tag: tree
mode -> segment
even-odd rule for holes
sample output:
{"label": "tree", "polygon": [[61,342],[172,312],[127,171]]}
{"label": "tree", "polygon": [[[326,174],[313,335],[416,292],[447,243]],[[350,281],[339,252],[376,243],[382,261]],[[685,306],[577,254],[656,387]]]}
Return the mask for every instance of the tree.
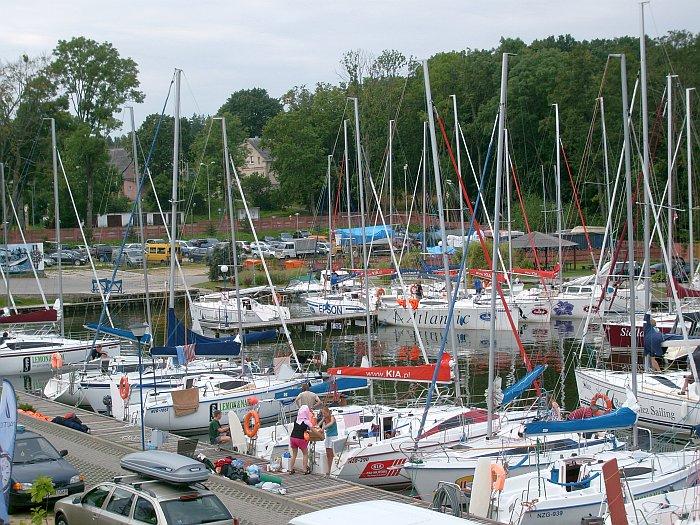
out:
{"label": "tree", "polygon": [[226,113],[238,117],[240,121],[250,137],[257,137],[262,135],[263,129],[268,120],[276,115],[282,110],[282,106],[279,100],[271,97],[265,89],[258,88],[240,90],[231,94],[228,99],[220,109],[218,113],[222,114]]}
{"label": "tree", "polygon": [[[140,102],[144,99],[143,93],[138,90],[139,84],[137,63],[130,58],[122,58],[117,50],[108,42],[100,43],[84,37],[75,37],[70,40],[60,40],[53,52],[54,59],[50,66],[50,70],[70,101],[72,108],[80,122],[85,123],[90,133],[98,137],[106,135],[120,124],[113,116],[127,101]],[[95,172],[89,169],[84,172],[86,183],[86,229],[89,238],[91,236],[95,178]],[[96,167],[98,162],[94,159],[86,163],[86,166]]]}
{"label": "tree", "polygon": [[268,210],[273,208],[273,190],[271,182],[266,176],[257,173],[253,173],[242,178],[241,185],[244,193],[250,200],[252,204],[264,210]]}

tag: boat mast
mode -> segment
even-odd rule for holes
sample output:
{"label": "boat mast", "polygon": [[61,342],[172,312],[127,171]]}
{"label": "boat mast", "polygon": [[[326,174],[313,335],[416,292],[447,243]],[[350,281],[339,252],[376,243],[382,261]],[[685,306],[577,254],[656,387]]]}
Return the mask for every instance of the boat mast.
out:
{"label": "boat mast", "polygon": [[[627,83],[626,60],[625,54],[612,55],[620,58],[621,76],[622,112],[624,144],[625,179],[627,207],[627,234],[628,256],[629,316],[630,322],[631,346],[632,392],[636,399],[637,393],[637,370],[638,364],[636,326],[636,319],[635,296],[636,292],[634,254],[634,207],[631,177],[631,157],[629,107],[628,102]],[[638,431],[636,423],[633,428],[633,449],[638,448]]]}
{"label": "boat mast", "polygon": [[[141,248],[143,256],[142,261],[142,267],[144,279],[144,285],[147,323],[151,331],[153,330],[151,306],[150,301],[149,285],[146,252],[146,240],[143,222],[142,205],[142,199],[143,191],[141,178],[139,174],[138,156],[137,141],[133,107],[129,106],[132,141],[132,152],[134,171],[138,189],[137,202],[137,210],[138,224],[141,243]],[[153,337],[150,337],[150,346],[153,346]]]}
{"label": "boat mast", "polygon": [[[9,250],[8,245],[8,228],[6,204],[5,185],[5,167],[4,163],[0,162],[0,198],[2,202],[3,239],[5,251],[5,263],[7,271],[5,276],[3,276],[5,281],[7,298],[7,307],[10,308],[13,304],[10,287],[10,273],[8,254]],[[17,311],[15,306],[15,308],[15,314]]]}
{"label": "boat mast", "polygon": [[694,265],[694,235],[693,212],[692,177],[692,150],[691,127],[691,92],[696,88],[686,88],[686,130],[687,152],[687,174],[688,196],[688,210],[689,232],[689,246],[690,282],[693,283],[695,270]]}
{"label": "boat mast", "polygon": [[169,310],[173,310],[175,306],[175,293],[174,284],[176,265],[177,219],[178,180],[179,170],[179,145],[180,123],[180,91],[181,69],[175,69],[175,96],[173,154],[172,179],[171,210],[170,224],[171,228],[170,249],[169,297],[168,306]]}
{"label": "boat mast", "polygon": [[[327,178],[328,190],[327,194],[328,200],[328,236],[329,242],[328,265],[329,277],[332,272],[332,262],[333,252],[332,247],[330,243],[332,236],[332,205],[331,201],[332,197],[331,188],[331,166],[333,158],[333,155],[328,155],[327,160]],[[316,245],[318,245],[318,238],[316,241]]]}
{"label": "boat mast", "polygon": [[[372,366],[373,360],[373,354],[371,342],[371,321],[369,289],[367,247],[366,242],[365,207],[362,158],[359,121],[359,102],[357,97],[352,98],[354,105],[355,131],[356,150],[357,156],[358,183],[360,207],[361,232],[363,267],[364,292],[366,315],[366,331],[367,355],[369,362],[369,366]],[[370,402],[374,404],[374,393],[373,384],[370,380],[369,388],[370,398]]]}
{"label": "boat mast", "polygon": [[232,183],[229,156],[226,122],[225,117],[221,116],[224,163],[226,179],[229,223],[231,237],[232,257],[232,262],[234,278],[234,285],[236,293],[236,301],[238,313],[237,317],[238,321],[241,365],[242,372],[244,375],[246,371],[245,362],[245,347],[244,342],[245,336],[243,328],[243,311],[240,294],[240,283],[238,273],[238,259],[235,229],[235,214],[232,190]]}
{"label": "boat mast", "polygon": [[[457,102],[456,95],[451,95],[453,105],[453,109],[455,129],[456,153],[457,167],[460,179],[462,176],[461,150],[460,127],[458,117]],[[469,248],[465,236],[464,213],[464,204],[462,191],[457,183],[457,194],[459,201],[460,225],[460,230],[462,241],[462,250],[465,251]],[[468,272],[464,272],[464,286],[466,290],[468,276]]]}
{"label": "boat mast", "polygon": [[[349,156],[348,137],[348,120],[344,119],[343,123],[344,145],[345,169],[346,200],[347,210],[348,231],[352,230],[351,217],[350,177],[349,168]],[[353,239],[351,232],[350,231],[349,240],[350,264],[350,269],[354,268]],[[329,276],[329,284],[330,282],[330,274]],[[331,250],[332,248],[332,241],[331,243]]]}
{"label": "boat mast", "polygon": [[511,186],[510,167],[509,144],[509,136],[508,129],[504,128],[505,166],[506,198],[507,200],[506,207],[508,230],[508,273],[506,277],[509,283],[509,289],[511,297],[513,296],[513,287],[512,283],[513,273],[513,262],[512,241],[512,227],[511,204]]}
{"label": "boat mast", "polygon": [[427,194],[428,196],[427,179],[427,122],[423,122],[423,144],[422,167],[422,184],[423,190],[422,203],[423,207],[422,222],[423,245],[422,250],[424,254],[427,253],[427,229],[426,225],[427,221]]}
{"label": "boat mast", "polygon": [[560,133],[559,104],[553,104],[555,111],[555,123],[556,163],[556,177],[555,181],[556,201],[556,221],[557,227],[558,253],[559,265],[558,278],[560,289],[563,283],[562,231],[562,210],[561,187],[561,156]]}
{"label": "boat mast", "polygon": [[498,119],[498,127],[494,213],[492,232],[493,246],[492,257],[491,288],[490,309],[491,307],[489,358],[487,400],[487,438],[491,438],[493,434],[493,413],[494,409],[493,386],[495,371],[494,360],[496,348],[496,312],[498,267],[499,255],[501,182],[503,171],[504,141],[505,116],[507,97],[508,59],[508,53],[503,53],[502,61],[500,95]]}
{"label": "boat mast", "polygon": [[[429,73],[427,60],[422,61],[423,68],[426,100],[426,107],[428,115],[428,124],[430,132],[431,146],[434,176],[435,180],[438,211],[442,244],[442,250],[443,267],[445,275],[445,289],[448,302],[452,300],[452,285],[449,270],[449,260],[447,251],[448,247],[445,225],[444,208],[441,177],[440,173],[437,140],[436,136],[434,115]],[[457,404],[461,404],[461,390],[459,376],[457,348],[454,329],[451,325],[447,327],[450,337],[450,347],[454,362],[455,388],[455,396]]]}
{"label": "boat mast", "polygon": [[605,116],[604,103],[603,97],[599,97],[598,101],[599,101],[601,116],[601,125],[604,161],[604,167],[605,171],[604,176],[607,208],[606,211],[606,215],[608,214],[611,207],[610,182],[609,171],[609,164],[607,140],[607,136]]}
{"label": "boat mast", "polygon": [[[648,107],[647,88],[646,43],[645,39],[644,6],[648,1],[641,1],[640,6],[640,69],[641,91],[642,130],[643,148],[643,158],[642,167],[644,191],[643,240],[644,260],[643,269],[644,291],[643,307],[645,312],[651,311],[651,274],[650,270],[651,258],[650,250],[651,238],[650,222],[651,208],[649,197],[650,191],[650,183],[649,166],[650,162],[649,153]],[[625,122],[625,128],[629,125]]]}
{"label": "boat mast", "polygon": [[673,79],[676,75],[669,74],[667,77],[667,140],[667,175],[668,179],[667,210],[668,231],[667,238],[667,249],[671,262],[672,270],[674,266],[674,258],[675,252],[673,248],[673,226],[675,211],[673,204],[673,194],[674,186],[673,182],[674,166],[674,145],[675,143],[673,135],[673,108],[672,85]]}
{"label": "boat mast", "polygon": [[393,224],[393,130],[395,122],[394,120],[389,120],[389,127],[388,150],[388,171],[389,193],[389,225],[392,226]]}
{"label": "boat mast", "polygon": [[56,138],[55,119],[50,117],[51,127],[52,155],[54,194],[55,220],[55,230],[58,258],[57,256],[59,311],[58,309],[60,332],[61,337],[65,337],[64,307],[63,294],[62,263],[61,258],[62,254],[61,243],[61,234],[59,202],[58,179],[58,171],[57,148]]}

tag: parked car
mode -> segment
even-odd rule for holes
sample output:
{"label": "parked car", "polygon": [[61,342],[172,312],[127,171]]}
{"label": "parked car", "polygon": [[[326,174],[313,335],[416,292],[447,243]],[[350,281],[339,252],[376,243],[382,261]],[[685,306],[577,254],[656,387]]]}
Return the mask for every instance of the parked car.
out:
{"label": "parked car", "polygon": [[323,255],[327,255],[330,251],[330,245],[328,242],[324,241],[317,241],[316,246],[316,252]]}
{"label": "parked car", "polygon": [[263,257],[274,257],[274,251],[273,247],[269,244],[265,242],[260,241],[250,243],[251,255],[254,259],[255,258],[259,257],[261,252]]}
{"label": "parked car", "polygon": [[[65,265],[81,266],[87,264],[87,258],[82,257],[75,252],[66,250],[62,250],[60,253],[60,259],[62,264]],[[49,256],[57,262],[59,258],[59,252],[52,254]]]}
{"label": "parked car", "polygon": [[269,243],[273,242],[277,240],[275,237],[271,236],[267,235],[269,236],[265,236],[263,240],[268,243]]}
{"label": "parked car", "polygon": [[195,239],[189,242],[191,247],[189,251],[188,258],[193,261],[197,262],[204,261],[210,256],[215,246],[219,244],[220,240],[213,238],[208,238],[204,239]]}
{"label": "parked car", "polygon": [[252,249],[250,243],[247,241],[236,241],[237,246],[238,250],[243,252],[244,253],[251,253]]}
{"label": "parked car", "polygon": [[50,257],[46,256],[43,257],[44,266],[46,267],[50,267],[57,263],[56,262],[56,261]]}
{"label": "parked car", "polygon": [[[142,267],[144,256],[144,254],[139,246],[138,248],[125,248],[122,255],[121,263],[129,268],[133,268]],[[118,250],[114,250],[114,258],[113,262],[115,262],[118,254]]]}
{"label": "parked car", "polygon": [[230,525],[234,521],[230,512],[217,496],[200,483],[208,477],[208,470],[199,475],[200,467],[195,460],[162,451],[151,451],[157,454],[141,453],[129,454],[120,461],[122,468],[127,468],[125,461],[129,461],[137,467],[143,476],[135,475],[121,476],[99,484],[83,494],[62,499],[55,504],[54,513],[56,525],[79,525],[84,523],[135,524],[139,523],[165,525],[195,524]]}
{"label": "parked car", "polygon": [[280,240],[285,242],[293,240],[294,237],[290,233],[286,232],[284,232],[279,235]]}
{"label": "parked car", "polygon": [[114,248],[113,246],[104,244],[96,244],[90,248],[90,253],[93,258],[99,261],[104,263],[112,261]]}
{"label": "parked car", "polygon": [[189,252],[192,248],[190,241],[181,240],[177,240],[176,243],[179,246],[182,257],[188,258],[189,256]]}
{"label": "parked car", "polygon": [[311,233],[307,230],[303,229],[305,230],[296,230],[293,235],[294,240],[295,239],[304,238],[310,237]]}
{"label": "parked car", "polygon": [[[672,259],[672,272],[675,279],[680,282],[683,283],[688,281],[691,271],[690,265],[685,260],[682,256],[675,255]],[[650,272],[652,276],[657,273],[666,274],[666,265],[664,261],[650,266]]]}
{"label": "parked car", "polygon": [[37,504],[32,502],[30,492],[34,481],[41,476],[48,476],[52,478],[56,493],[50,499],[56,499],[84,491],[85,487],[83,478],[71,463],[64,458],[69,454],[67,450],[57,451],[49,441],[39,434],[25,430],[23,431],[18,427],[12,464],[9,503],[11,510],[32,506]]}

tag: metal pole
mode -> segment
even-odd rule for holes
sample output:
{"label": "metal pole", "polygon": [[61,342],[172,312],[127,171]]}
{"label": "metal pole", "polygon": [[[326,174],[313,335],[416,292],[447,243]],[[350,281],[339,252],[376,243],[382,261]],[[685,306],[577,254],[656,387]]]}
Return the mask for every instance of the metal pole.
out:
{"label": "metal pole", "polygon": [[389,124],[388,167],[389,195],[389,226],[393,225],[393,132],[394,120],[389,120]]}
{"label": "metal pole", "polygon": [[643,148],[643,158],[642,167],[644,190],[643,249],[644,257],[643,271],[644,287],[644,294],[643,307],[645,312],[651,310],[651,274],[650,270],[651,258],[650,250],[651,240],[650,218],[651,214],[651,207],[649,198],[650,190],[650,178],[649,167],[650,163],[649,150],[648,107],[647,86],[646,44],[645,39],[644,12],[644,4],[649,3],[643,0],[640,4],[640,69],[641,91],[642,130]]}
{"label": "metal pole", "polygon": [[603,148],[605,175],[605,179],[606,205],[607,203],[606,216],[609,213],[611,206],[610,183],[608,151],[606,126],[604,105],[604,101],[603,97],[599,97],[601,117],[601,124]]}
{"label": "metal pole", "polygon": [[675,143],[673,135],[673,109],[672,82],[674,75],[667,75],[667,138],[667,172],[668,182],[667,205],[667,219],[668,223],[667,242],[667,252],[671,260],[671,272],[674,268],[674,259],[673,226],[675,211],[673,207],[673,196],[674,186],[673,181],[674,167],[674,145]]}
{"label": "metal pole", "polygon": [[[449,270],[449,260],[447,252],[448,246],[445,225],[444,209],[441,178],[439,164],[437,139],[435,129],[435,123],[428,65],[428,61],[424,60],[422,64],[423,68],[426,99],[426,107],[428,115],[428,122],[430,133],[433,167],[436,189],[436,193],[442,243],[442,252],[443,266],[445,274],[445,289],[448,302],[452,300],[452,285]],[[452,355],[454,359],[455,391],[455,396],[457,404],[461,404],[461,388],[459,378],[458,359],[455,332],[452,325],[447,327],[450,338],[450,346]]]}
{"label": "metal pole", "polygon": [[5,168],[4,163],[0,162],[0,198],[2,202],[3,239],[4,247],[6,251],[5,264],[7,270],[5,282],[6,286],[7,302],[8,309],[12,306],[12,301],[10,287],[10,282],[9,259],[7,258],[8,248],[8,226],[6,205],[5,184]]}
{"label": "metal pole", "polygon": [[690,281],[693,282],[695,270],[694,264],[694,234],[693,211],[692,178],[692,151],[691,128],[691,92],[696,88],[686,88],[686,129],[687,151],[687,174],[688,196],[688,210],[689,232],[689,247]]}
{"label": "metal pole", "polygon": [[424,121],[423,126],[423,147],[422,170],[422,182],[423,192],[422,201],[423,207],[422,222],[423,244],[422,250],[424,254],[427,253],[427,229],[426,225],[427,219],[427,197],[428,193],[427,182],[427,128],[428,124]]}
{"label": "metal pole", "polygon": [[[451,95],[453,103],[453,109],[455,129],[456,153],[457,167],[460,179],[462,176],[461,150],[460,127],[458,117],[457,102],[456,95]],[[462,250],[466,251],[468,247],[465,237],[464,210],[463,194],[457,180],[457,193],[459,201],[460,225],[460,231],[463,245]],[[468,276],[468,272],[464,272],[464,285],[466,290]]]}
{"label": "metal pole", "polygon": [[[332,205],[331,201],[332,197],[331,188],[331,166],[333,158],[333,155],[328,155],[327,160],[327,165],[328,203],[328,235],[329,241],[332,237]],[[329,267],[328,265],[329,272],[332,272],[332,258],[333,250],[329,249],[328,257]],[[318,244],[318,241],[315,242]]]}
{"label": "metal pole", "polygon": [[[143,380],[142,373],[143,369],[142,364],[142,352],[141,335],[135,339],[137,339],[138,354],[139,374],[139,386],[140,408],[140,418],[141,436],[141,440],[142,450],[145,450],[145,416],[144,411],[143,388]],[[155,388],[155,381],[154,386]]]}
{"label": "metal pole", "polygon": [[[133,107],[129,107],[130,113],[130,119],[132,139],[132,153],[134,166],[134,170],[137,183],[137,188],[140,190],[137,196],[137,204],[138,224],[141,240],[142,262],[142,266],[144,278],[144,284],[147,321],[148,326],[153,327],[150,299],[148,274],[146,252],[146,240],[143,222],[142,205],[142,198],[143,190],[141,187],[141,178],[139,173],[137,141]],[[151,337],[151,344],[153,344],[153,337]]]}
{"label": "metal pole", "polygon": [[555,140],[556,146],[556,177],[555,181],[556,195],[556,216],[558,247],[559,269],[558,276],[559,285],[561,288],[563,281],[562,224],[562,210],[561,187],[561,155],[560,132],[559,109],[558,104],[553,104],[555,111],[555,132],[556,136]]}
{"label": "metal pole", "polygon": [[498,124],[498,133],[494,213],[492,233],[493,241],[492,261],[490,334],[489,357],[487,401],[487,437],[491,438],[493,434],[493,413],[494,409],[493,398],[493,384],[495,372],[494,361],[496,346],[496,313],[498,266],[499,255],[501,182],[503,171],[504,140],[505,117],[507,97],[508,54],[504,53],[502,58],[501,81]]}
{"label": "metal pole", "polygon": [[210,175],[209,171],[210,165],[212,163],[208,163],[206,167],[207,183],[207,192],[208,214],[208,219],[211,223],[211,202],[210,181]]}
{"label": "metal pole", "polygon": [[[343,122],[344,145],[345,165],[345,174],[346,196],[348,230],[352,229],[351,218],[350,175],[349,170],[349,159],[348,136],[348,121],[346,118]],[[353,239],[350,233],[349,240],[350,262],[350,267],[354,269]]]}
{"label": "metal pole", "polygon": [[56,246],[58,255],[57,259],[58,279],[59,312],[58,310],[59,319],[60,333],[61,337],[65,337],[65,332],[63,290],[62,267],[61,231],[60,220],[59,200],[58,177],[57,145],[56,138],[55,119],[50,118],[51,126],[52,156],[53,172],[54,194],[55,220],[55,226]]}
{"label": "metal pole", "polygon": [[[627,89],[626,54],[613,55],[619,57],[621,62],[621,86],[623,111],[622,112],[624,139],[625,180],[626,188],[627,212],[628,261],[629,299],[629,309],[631,345],[632,391],[635,397],[637,396],[637,371],[638,363],[636,330],[635,285],[634,240],[634,230],[633,226],[634,210],[631,176],[631,151],[629,125],[629,110]],[[638,448],[638,431],[636,424],[633,428],[633,448]]]}
{"label": "metal pole", "polygon": [[513,295],[513,286],[512,282],[513,274],[513,267],[512,263],[513,259],[512,246],[512,226],[511,203],[511,188],[510,165],[510,160],[508,144],[509,144],[509,137],[508,130],[507,127],[504,131],[505,169],[506,198],[508,233],[508,272],[507,279],[510,285],[510,294]]}
{"label": "metal pole", "polygon": [[[369,293],[368,264],[365,225],[365,210],[364,191],[362,157],[359,122],[359,103],[357,98],[352,98],[354,105],[355,131],[358,177],[358,183],[360,207],[362,250],[364,281],[365,306],[366,310],[366,328],[367,354],[370,366],[372,366],[373,360],[373,354],[371,342],[371,319]],[[369,384],[370,402],[374,404],[374,392],[372,380]]]}
{"label": "metal pole", "polygon": [[[238,260],[235,229],[235,212],[232,191],[232,184],[226,124],[225,117],[221,117],[222,131],[223,150],[227,192],[229,223],[231,236],[232,258],[232,262],[234,277],[234,286],[236,293],[237,314],[240,343],[240,353],[242,372],[245,375],[245,347],[244,342],[245,336],[243,328],[243,321],[242,317],[243,313],[240,294],[240,285],[238,273]],[[273,294],[275,290],[271,290]]]}
{"label": "metal pole", "polygon": [[169,300],[168,305],[169,309],[174,309],[175,305],[175,289],[174,284],[176,265],[177,216],[178,192],[179,158],[180,111],[180,90],[181,70],[176,69],[175,74],[175,99],[173,155],[172,178],[171,215],[170,263],[169,284]]}

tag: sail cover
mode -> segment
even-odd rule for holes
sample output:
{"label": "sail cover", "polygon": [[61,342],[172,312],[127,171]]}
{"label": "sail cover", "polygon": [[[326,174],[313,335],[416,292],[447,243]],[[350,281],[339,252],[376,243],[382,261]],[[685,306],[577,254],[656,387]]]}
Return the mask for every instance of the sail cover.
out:
{"label": "sail cover", "polygon": [[616,429],[628,428],[633,426],[637,420],[637,413],[626,405],[620,408],[605,414],[584,419],[580,419],[559,421],[534,421],[524,424],[524,434],[530,436],[534,435],[579,432],[593,432]]}
{"label": "sail cover", "polygon": [[[386,366],[364,367],[337,367],[328,369],[328,374],[340,377],[358,377],[362,378],[401,381],[418,382],[431,382],[436,365],[434,364],[425,364],[427,365],[405,366]],[[453,379],[451,358],[450,354],[445,353],[439,366],[437,382],[442,383],[450,383]]]}
{"label": "sail cover", "polygon": [[528,389],[537,378],[543,373],[546,368],[546,365],[537,365],[533,370],[529,372],[521,379],[506,389],[503,395],[503,399],[500,405],[505,405],[517,398],[521,396],[524,391]]}
{"label": "sail cover", "polygon": [[[309,390],[318,395],[324,395],[350,391],[367,388],[368,383],[366,379],[356,378],[336,378],[338,379],[312,384]],[[297,386],[275,393],[274,399],[282,401],[287,400],[292,403],[302,391],[300,386]]]}
{"label": "sail cover", "polygon": [[11,314],[0,316],[0,324],[32,323],[49,323],[57,321],[57,311],[52,308],[44,309],[23,313]]}
{"label": "sail cover", "polygon": [[[128,329],[117,328],[106,325],[101,325],[98,323],[88,323],[84,326],[89,330],[96,331],[131,341],[137,342],[136,336]],[[151,334],[145,334],[141,339],[141,344],[148,344],[151,339]]]}

